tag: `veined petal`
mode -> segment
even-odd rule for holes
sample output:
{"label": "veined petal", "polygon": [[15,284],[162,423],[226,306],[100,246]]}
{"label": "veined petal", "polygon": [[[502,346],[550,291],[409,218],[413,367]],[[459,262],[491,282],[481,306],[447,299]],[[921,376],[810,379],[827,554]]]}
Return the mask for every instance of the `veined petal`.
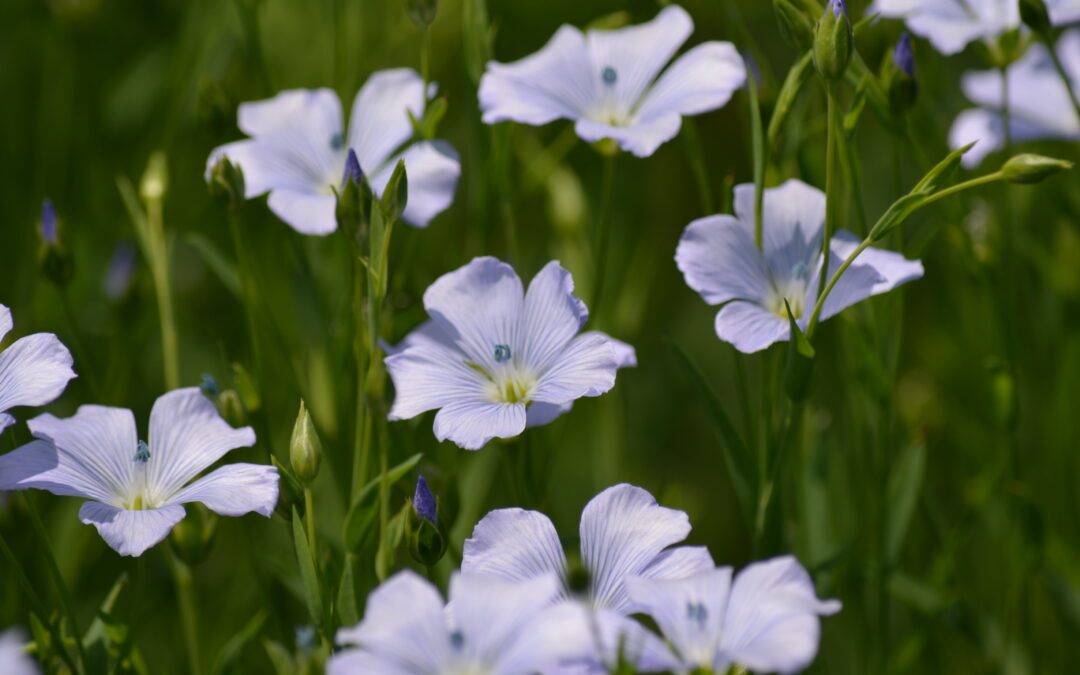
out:
{"label": "veined petal", "polygon": [[731,660],[756,671],[797,672],[811,663],[817,652],[820,628],[818,616],[836,613],[842,608],[837,600],[819,601],[808,573],[792,556],[785,556],[749,565],[737,575],[731,589],[722,639],[722,649]]}
{"label": "veined petal", "polygon": [[590,61],[579,64],[579,68],[591,66],[591,75],[599,87],[601,98],[613,97],[617,108],[628,113],[637,107],[646,91],[693,31],[693,23],[688,13],[679,6],[672,5],[665,8],[650,22],[612,30],[589,30],[585,39]]}
{"label": "veined petal", "polygon": [[[762,228],[763,250],[770,272],[787,277],[800,266],[812,269],[820,256],[821,239],[825,216],[825,194],[820,190],[796,179],[791,179],[779,186],[764,190],[762,209]],[[746,229],[753,235],[755,224],[755,189],[753,184],[742,184],[735,187],[734,206],[736,215]]]}
{"label": "veined petal", "polygon": [[435,416],[434,431],[436,438],[440,441],[450,440],[463,449],[477,450],[483,447],[494,438],[514,438],[525,430],[526,414],[524,403],[493,403],[477,398],[472,400],[455,401],[443,406]]}
{"label": "veined petal", "polygon": [[715,320],[716,333],[721,340],[731,343],[735,348],[744,353],[754,353],[765,349],[776,342],[789,340],[790,329],[787,321],[756,304],[739,301],[732,301],[720,309]]}
{"label": "veined petal", "polygon": [[334,653],[326,663],[326,675],[363,675],[376,672],[380,675],[416,675],[416,671],[404,665],[389,660],[377,655],[357,649],[346,649]]}
{"label": "veined petal", "polygon": [[[887,292],[902,284],[921,278],[925,272],[921,261],[906,259],[901,253],[870,247],[863,251],[855,260],[854,265],[869,265],[879,274],[880,281],[872,286],[870,294],[875,295]],[[834,235],[831,244],[832,251],[841,261],[846,259],[861,243],[858,237],[849,231],[841,230]]]}
{"label": "veined petal", "polygon": [[689,287],[697,292],[710,304],[720,304],[735,299],[762,301],[768,292],[768,278],[761,252],[754,242],[752,230],[748,230],[735,218],[724,214],[695,220],[685,229],[676,251],[675,260]]}
{"label": "veined petal", "polygon": [[499,344],[509,346],[512,354],[521,354],[521,344],[518,330],[523,304],[523,291],[521,281],[511,266],[491,257],[479,257],[462,267],[439,278],[424,293],[424,304],[428,314],[468,358],[493,373],[496,365],[496,349]]}
{"label": "veined petal", "polygon": [[[25,487],[39,487],[61,495],[83,494],[93,499],[118,505],[130,496],[135,484],[137,437],[135,421],[131,410],[83,404],[71,418],[59,419],[47,413],[27,421],[32,435],[49,445],[33,443],[25,447],[27,461],[32,457],[33,465],[28,461],[25,467],[35,466],[45,471],[34,480],[41,484],[29,484],[30,475],[23,478]],[[59,491],[58,486],[65,484],[71,487],[77,492]]]}
{"label": "veined petal", "polygon": [[277,468],[273,466],[242,463],[237,463],[221,467],[181,490],[173,498],[173,503],[201,502],[214,512],[227,516],[240,516],[250,512],[256,512],[268,518],[272,515],[278,499],[279,489],[279,477]]}
{"label": "veined petal", "polygon": [[[394,152],[413,137],[413,128],[409,116],[409,111],[418,119],[422,118],[425,102],[424,81],[416,72],[408,67],[378,71],[372,74],[357,94],[353,104],[349,126],[348,144],[356,153],[363,171],[370,176],[382,170]],[[375,190],[381,194],[382,186]]]}
{"label": "veined petal", "polygon": [[689,520],[684,512],[659,506],[653,496],[644,489],[628,484],[621,484],[604,490],[587,504],[582,514],[580,529],[582,559],[591,576],[591,598],[595,606],[625,613],[629,604],[622,581],[628,576],[645,574],[655,559],[667,547],[684,539],[690,532]]}
{"label": "veined petal", "polygon": [[645,570],[642,576],[649,578],[662,579],[677,579],[706,570],[714,570],[715,564],[707,548],[702,546],[681,546],[665,550],[654,559]]}
{"label": "veined petal", "polygon": [[[323,88],[312,90],[297,89],[283,91],[272,98],[260,101],[243,103],[238,107],[237,122],[241,131],[252,137],[293,137],[298,142],[310,142],[315,155],[321,153],[323,148],[332,149],[334,137],[344,131],[340,99],[332,89]],[[339,150],[344,139],[339,138],[337,144]]]}
{"label": "veined petal", "polygon": [[461,569],[463,573],[496,576],[513,581],[521,581],[543,576],[550,573],[565,579],[567,562],[558,535],[549,518],[542,513],[515,508],[492,510],[477,523],[470,538],[465,540]]}
{"label": "veined petal", "polygon": [[279,188],[272,191],[268,199],[268,205],[271,211],[298,232],[302,234],[321,236],[336,231],[336,200],[332,194],[319,194],[294,190],[289,188]]}
{"label": "veined petal", "polygon": [[280,139],[271,138],[267,139],[244,139],[217,147],[209,154],[203,178],[209,182],[214,165],[224,156],[240,167],[244,177],[245,197],[251,199],[275,189],[285,189],[304,194],[328,194],[329,166],[325,167],[296,154],[296,149]]}
{"label": "veined petal", "polygon": [[596,80],[588,66],[589,56],[582,33],[575,27],[563,24],[541,50],[516,62],[505,64],[490,61],[480,82],[479,100],[484,122],[488,124],[510,120],[532,125],[543,125],[560,118],[575,119],[584,114],[592,102],[601,83]]}
{"label": "veined petal", "polygon": [[681,672],[681,664],[662,641],[639,623],[610,609],[594,608],[580,602],[575,601],[558,604],[542,612],[530,628],[536,647],[557,650],[561,657],[559,667],[552,672],[561,675],[595,675],[612,672],[620,661],[633,666],[635,672],[645,673],[674,671]]}
{"label": "veined petal", "polygon": [[442,599],[437,589],[429,582],[409,569],[395,574],[373,591],[368,597],[363,621],[355,627],[338,630],[336,641],[339,645],[355,645],[377,657],[399,666],[407,673],[436,673],[446,661],[450,646]]}
{"label": "veined petal", "polygon": [[674,113],[656,116],[646,121],[636,121],[626,126],[605,124],[588,118],[579,118],[575,124],[575,130],[578,136],[587,142],[596,142],[608,138],[614,139],[622,149],[638,157],[649,157],[664,143],[677,135],[681,125],[681,117]]}
{"label": "veined petal", "polygon": [[[408,147],[400,157],[405,163],[408,193],[406,206],[402,215],[404,221],[416,227],[425,228],[433,218],[444,211],[452,204],[460,172],[460,159],[457,151],[444,140],[418,142]],[[369,179],[373,191],[380,197],[391,177],[397,162],[395,157]]]}
{"label": "veined petal", "polygon": [[[875,288],[891,289],[890,282],[870,264],[860,264],[858,259],[842,275],[824,303],[821,313],[821,321],[834,316],[844,309],[868,298],[875,293]],[[842,259],[833,251],[830,256],[829,277],[842,265]],[[812,283],[809,289],[805,306],[813,307],[817,299],[817,286]],[[817,271],[812,278],[816,280],[821,271]]]}
{"label": "veined petal", "polygon": [[663,580],[631,577],[626,580],[626,587],[635,612],[642,612],[652,617],[685,663],[711,669],[716,662],[722,635],[726,628],[724,624],[732,576],[731,567],[712,568],[684,578]]}
{"label": "veined petal", "polygon": [[[38,406],[53,402],[64,390],[68,382],[77,376],[72,368],[73,362],[71,354],[54,334],[38,333],[21,338],[0,353],[0,413],[16,406]],[[0,432],[9,425],[0,420]]]}
{"label": "veined petal", "polygon": [[[386,367],[394,384],[395,393],[393,405],[389,413],[389,420],[409,419],[425,412],[459,401],[483,401],[486,381],[480,373],[466,365],[467,358],[454,347],[426,341],[424,337],[411,335],[404,340],[411,346],[384,359]],[[431,321],[424,326],[438,326]]]}
{"label": "veined petal", "polygon": [[79,496],[94,499],[113,499],[114,495],[111,491],[111,485],[107,488],[101,485],[85,471],[81,462],[58,450],[48,441],[36,440],[0,456],[0,492],[28,489],[42,489],[61,496]]}
{"label": "veined petal", "polygon": [[529,365],[539,371],[544,371],[557,359],[572,339],[577,335],[588,319],[588,310],[583,301],[573,294],[574,284],[571,274],[557,261],[551,261],[532,279],[525,296],[521,335],[523,353],[526,357]]}
{"label": "veined petal", "polygon": [[563,404],[584,396],[598,396],[610,390],[614,385],[618,366],[615,350],[607,336],[597,332],[589,332],[574,338],[541,376],[532,398],[536,402]]}
{"label": "veined petal", "polygon": [[160,508],[148,510],[125,510],[95,501],[84,502],[80,509],[79,518],[85,524],[94,525],[107,544],[122,556],[138,556],[164,539],[176,524],[186,516],[184,507],[177,504],[171,504]]}
{"label": "veined petal", "polygon": [[[607,336],[610,342],[615,355],[616,363],[618,368],[636,367],[638,365],[635,347],[631,345],[611,337]],[[582,335],[588,335],[594,333],[591,331]],[[598,334],[604,335],[602,332]]]}
{"label": "veined petal", "polygon": [[695,115],[719,108],[726,104],[734,92],[745,84],[746,66],[732,43],[722,42],[709,42],[697,46],[678,58],[663,74],[645,97],[637,113],[638,119],[647,120],[668,114]]}
{"label": "veined petal", "polygon": [[558,404],[542,402],[533,402],[527,407],[526,416],[526,428],[546,425],[552,422],[559,417],[572,409],[573,403],[569,402]]}
{"label": "veined petal", "polygon": [[255,442],[255,432],[249,427],[234,429],[224,421],[211,401],[204,396],[199,388],[191,387],[172,391],[158,398],[151,411],[148,443],[152,454],[146,465],[149,497],[152,503],[168,503],[177,492],[196,476],[231,450],[240,447],[251,447]]}
{"label": "veined petal", "polygon": [[2,341],[7,334],[13,327],[13,321],[10,309],[6,306],[0,303],[0,341]]}

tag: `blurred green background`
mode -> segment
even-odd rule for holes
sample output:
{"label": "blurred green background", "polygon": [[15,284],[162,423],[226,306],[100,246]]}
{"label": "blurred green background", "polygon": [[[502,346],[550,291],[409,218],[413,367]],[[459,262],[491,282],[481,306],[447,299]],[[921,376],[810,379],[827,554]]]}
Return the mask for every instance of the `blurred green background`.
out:
{"label": "blurred green background", "polygon": [[[825,620],[816,672],[1069,672],[1080,658],[1080,454],[1080,181],[1068,174],[1031,188],[999,185],[940,203],[914,217],[887,245],[925,261],[926,278],[856,307],[823,325],[805,437],[783,484],[784,541],[815,576],[821,595],[842,599],[844,612]],[[420,63],[420,34],[400,0],[6,0],[0,4],[0,222],[0,300],[14,311],[15,335],[52,331],[74,350],[79,377],[49,410],[65,416],[88,402],[133,408],[142,424],[164,387],[157,310],[149,271],[139,255],[130,287],[108,294],[105,279],[116,246],[135,245],[135,231],[117,189],[118,176],[138,182],[153,151],[163,150],[169,175],[164,214],[171,250],[183,384],[198,385],[204,372],[231,388],[235,363],[254,369],[242,304],[226,281],[235,256],[224,211],[209,197],[201,174],[211,148],[239,137],[234,106],[290,88],[334,87],[348,105],[370,72]],[[785,347],[746,358],[715,338],[712,309],[686,286],[672,259],[679,235],[690,220],[727,207],[733,184],[751,181],[749,102],[743,90],[724,109],[685,121],[684,133],[647,159],[617,158],[609,287],[605,307],[593,308],[593,325],[637,346],[640,366],[620,373],[613,393],[580,401],[556,423],[472,454],[434,441],[431,415],[391,425],[390,463],[423,452],[421,468],[455,518],[449,555],[436,573],[445,580],[472,525],[487,509],[514,504],[544,509],[573,546],[581,507],[599,489],[631,481],[691,515],[692,543],[707,544],[718,564],[744,565],[754,554],[705,401],[675,349],[688,353],[742,433],[756,444],[769,424]],[[393,239],[389,339],[395,342],[424,318],[420,295],[436,277],[486,253],[511,261],[526,280],[551,258],[563,260],[588,298],[601,184],[601,157],[560,121],[541,128],[481,125],[476,100],[478,43],[466,28],[476,0],[442,0],[433,30],[432,75],[450,106],[439,132],[462,153],[462,175],[454,205],[425,231],[400,226]],[[301,395],[312,410],[327,453],[316,491],[324,573],[336,584],[350,468],[356,383],[351,363],[348,252],[343,237],[303,238],[274,217],[261,199],[244,208],[242,229],[262,298],[256,323],[266,363],[255,375],[262,405],[249,413],[261,437],[256,449],[233,452],[232,460],[283,458]],[[222,519],[210,557],[195,569],[202,671],[268,673],[267,641],[297,651],[296,629],[309,623],[286,519]],[[80,500],[35,493],[84,630],[119,574],[129,581],[112,613],[152,673],[189,672],[165,545],[135,560],[118,557],[76,514]],[[975,50],[947,59],[916,43],[921,99],[909,119],[913,139],[897,138],[868,110],[853,141],[861,170],[859,197],[871,222],[946,152],[945,138],[953,117],[967,106],[958,85],[964,70],[983,67]],[[618,25],[651,19],[660,7],[654,0],[487,0],[494,59],[510,61],[539,49],[561,23]],[[765,120],[796,53],[782,41],[770,3],[759,0],[686,0],[697,27],[690,43],[723,38],[750,52],[760,72]],[[813,80],[801,97],[767,174],[770,185],[794,176],[824,187],[825,94]],[[62,293],[37,270],[38,218],[43,198],[53,199],[76,258],[75,280]],[[50,607],[60,607],[21,495],[0,506],[0,528]],[[890,52],[902,26],[884,20],[859,34],[857,48],[873,71]],[[0,627],[28,624],[29,605],[12,574],[0,571]],[[360,599],[374,583],[369,549],[356,559]],[[1076,143],[1030,145],[1044,154],[1080,160]],[[864,232],[849,190],[842,226]],[[411,491],[411,474],[390,496],[395,512]],[[692,168],[695,156],[705,163],[706,192]],[[513,476],[528,469],[530,489],[515,488]],[[21,423],[12,441],[29,439]],[[858,18],[868,3],[849,3]]]}

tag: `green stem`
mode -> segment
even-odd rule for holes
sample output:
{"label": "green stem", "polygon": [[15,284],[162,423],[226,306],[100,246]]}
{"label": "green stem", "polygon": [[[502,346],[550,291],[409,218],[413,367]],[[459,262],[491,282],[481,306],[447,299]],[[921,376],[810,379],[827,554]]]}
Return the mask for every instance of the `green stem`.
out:
{"label": "green stem", "polygon": [[751,73],[747,80],[749,97],[752,133],[753,176],[755,189],[754,220],[755,226],[754,230],[755,242],[760,251],[763,247],[763,204],[765,161],[765,143],[756,80]]}
{"label": "green stem", "polygon": [[604,163],[601,205],[597,227],[597,244],[595,274],[595,280],[592,302],[588,305],[594,313],[599,314],[606,278],[606,269],[609,256],[609,249],[612,224],[613,198],[616,154],[605,155]]}
{"label": "green stem", "polygon": [[422,30],[420,61],[420,66],[423,85],[424,112],[426,112],[428,104],[428,91],[430,80],[431,31],[430,26],[424,26]]}
{"label": "green stem", "polygon": [[309,485],[305,485],[304,490],[305,510],[305,514],[307,522],[307,532],[310,551],[313,560],[318,560],[316,547],[317,543],[315,513],[313,494]]}
{"label": "green stem", "polygon": [[[688,118],[684,120],[681,134],[697,185],[703,214],[710,214],[715,213],[710,183],[699,134],[693,120]],[[572,126],[567,128],[572,130]]]}
{"label": "green stem", "polygon": [[179,359],[177,335],[171,290],[168,247],[164,231],[161,199],[152,199],[147,202],[147,241],[149,249],[151,269],[159,311],[166,389],[170,391],[179,387]]}
{"label": "green stem", "polygon": [[1080,100],[1070,78],[1061,61],[1059,56],[1050,39],[1043,39],[1044,42],[1050,55],[1053,64],[1061,80],[1067,91],[1078,121],[1080,121]]}
{"label": "green stem", "polygon": [[351,270],[353,278],[352,291],[353,352],[356,365],[356,400],[354,442],[354,458],[350,500],[355,497],[366,483],[370,443],[369,439],[371,422],[366,403],[367,357],[363,309],[365,294],[364,278],[365,274],[361,261],[362,251],[354,233],[346,233],[352,250],[351,259]]}
{"label": "green stem", "polygon": [[1004,131],[1006,154],[1011,154],[1013,143],[1011,124],[1010,97],[1010,90],[1007,65],[1000,68],[1002,92],[1001,101],[1001,113]]}
{"label": "green stem", "polygon": [[256,316],[256,305],[258,298],[257,285],[252,275],[252,267],[248,250],[244,245],[240,212],[241,205],[229,205],[228,210],[228,219],[237,261],[244,307],[253,357],[255,363],[256,381],[261,380],[263,373],[262,366],[263,362],[258,335]]}
{"label": "green stem", "polygon": [[777,526],[775,511],[778,507],[775,498],[777,487],[782,477],[787,458],[794,453],[795,442],[802,438],[802,426],[804,418],[805,402],[791,402],[784,429],[775,442],[775,448],[766,462],[766,473],[763,477],[758,495],[758,504],[755,519],[754,545],[755,557],[776,553],[766,540],[771,527]]}
{"label": "green stem", "polygon": [[181,623],[189,664],[189,669],[192,675],[197,675],[201,674],[200,654],[198,636],[198,607],[193,578],[192,570],[183,562],[170,553],[166,553],[176,587],[179,607],[181,615]]}
{"label": "green stem", "polygon": [[837,146],[840,141],[841,128],[837,117],[839,113],[835,87],[831,83],[827,83],[827,118],[826,187],[826,210],[823,241],[821,245],[822,265],[819,281],[818,296],[822,297],[828,277],[831,239],[836,229],[836,219],[838,203],[836,173],[836,164]]}

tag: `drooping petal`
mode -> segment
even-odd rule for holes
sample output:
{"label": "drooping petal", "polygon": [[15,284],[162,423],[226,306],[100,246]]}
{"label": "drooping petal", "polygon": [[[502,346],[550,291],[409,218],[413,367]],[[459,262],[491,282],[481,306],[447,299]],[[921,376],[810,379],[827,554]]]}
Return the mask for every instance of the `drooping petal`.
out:
{"label": "drooping petal", "polygon": [[138,556],[164,539],[176,524],[185,517],[184,506],[173,504],[150,510],[125,510],[95,501],[90,501],[83,504],[78,515],[82,523],[95,526],[99,533],[109,546],[122,556]]}
{"label": "drooping petal", "polygon": [[[70,380],[77,376],[72,368],[73,362],[71,354],[54,334],[38,333],[21,338],[0,353],[0,413],[16,406],[40,406],[51,402],[61,395]],[[0,418],[0,432],[9,425]]]}
{"label": "drooping petal", "polygon": [[356,627],[339,629],[335,641],[340,645],[355,645],[367,652],[410,673],[437,673],[446,660],[450,647],[449,636],[443,610],[444,605],[437,589],[429,582],[410,570],[405,570],[392,576],[369,595],[363,620]]}
{"label": "drooping petal", "polygon": [[[431,220],[452,204],[461,169],[459,154],[446,141],[423,141],[408,147],[400,157],[405,163],[408,190],[406,206],[401,218],[409,224],[421,228],[427,227]],[[396,157],[373,176],[369,176],[371,185],[376,194],[381,195],[391,177],[397,161]]]}
{"label": "drooping petal", "polygon": [[255,442],[255,432],[249,427],[234,430],[221,417],[213,403],[196,386],[172,391],[158,398],[151,411],[149,433],[150,460],[146,462],[148,495],[152,503],[167,503],[172,496],[196,476],[231,450],[241,447],[251,447]]}
{"label": "drooping petal", "polygon": [[508,120],[533,125],[543,125],[560,118],[575,119],[584,114],[594,99],[601,82],[593,77],[589,64],[589,56],[582,33],[575,27],[564,24],[541,50],[516,62],[505,64],[490,61],[480,82],[479,100],[484,122],[490,124]]}
{"label": "drooping petal", "polygon": [[333,195],[304,192],[288,188],[279,188],[272,191],[268,199],[268,206],[272,212],[301,234],[320,236],[330,234],[337,229],[336,213],[336,201]]}
{"label": "drooping petal", "polygon": [[[23,448],[26,470],[38,469],[43,472],[35,475],[27,474],[22,480],[24,487],[36,487],[64,495],[82,495],[109,503],[119,503],[131,494],[135,483],[137,436],[134,418],[130,410],[83,404],[71,418],[60,419],[46,413],[28,421],[31,433],[46,444],[33,443]],[[62,485],[70,486],[74,492],[63,491]]]}
{"label": "drooping petal", "polygon": [[526,428],[546,425],[552,422],[559,417],[572,409],[572,402],[557,404],[542,402],[534,402],[528,406],[526,413]]}
{"label": "drooping petal", "polygon": [[654,619],[666,638],[671,642],[684,662],[704,668],[712,668],[717,659],[722,634],[726,629],[724,624],[732,576],[731,567],[712,568],[684,578],[663,580],[632,577],[626,580],[627,591],[635,611],[647,614]]}
{"label": "drooping petal", "polygon": [[500,345],[509,346],[512,354],[520,354],[519,326],[524,294],[521,281],[511,266],[491,257],[479,257],[462,267],[439,278],[424,293],[424,304],[428,314],[465,355],[491,373],[496,368],[496,348]]}
{"label": "drooping petal", "polygon": [[817,652],[820,628],[818,616],[836,613],[842,608],[837,600],[819,600],[809,575],[794,557],[785,556],[749,565],[737,575],[731,589],[722,640],[722,648],[732,661],[756,671],[796,672],[809,666]]}
{"label": "drooping petal", "polygon": [[621,112],[629,113],[639,105],[646,91],[693,31],[693,23],[688,13],[680,7],[674,5],[664,8],[651,22],[610,30],[589,30],[585,39],[590,60],[579,64],[578,68],[591,68],[591,76],[599,86],[601,98],[614,98],[613,105]]}
{"label": "drooping petal", "polygon": [[[825,194],[820,190],[796,179],[791,179],[779,186],[764,190],[762,210],[762,234],[764,254],[770,271],[781,276],[787,276],[800,267],[812,269],[820,255],[821,239],[825,216]],[[735,187],[734,206],[736,215],[745,228],[753,234],[755,221],[755,190],[753,184],[742,184]]]}
{"label": "drooping petal", "polygon": [[[901,253],[870,247],[863,251],[856,259],[854,265],[866,265],[872,267],[881,279],[871,287],[871,294],[875,295],[887,292],[902,284],[921,278],[925,272],[921,261],[906,259]],[[842,262],[861,244],[859,238],[849,231],[841,230],[832,238],[832,251]]]}
{"label": "drooping petal", "polygon": [[558,535],[550,519],[542,513],[515,508],[492,510],[477,523],[470,538],[465,540],[461,569],[463,573],[499,576],[512,581],[521,581],[543,576],[552,572],[560,578],[565,578],[567,562]]}
{"label": "drooping petal", "polygon": [[[362,169],[369,177],[382,170],[394,153],[414,135],[409,113],[419,120],[423,114],[425,101],[424,82],[417,72],[409,68],[397,68],[374,72],[368,79],[358,93],[354,101],[349,124],[348,145],[356,152]],[[386,181],[381,186],[373,189],[380,194]]]}
{"label": "drooping petal", "polygon": [[[406,342],[412,346],[385,359],[387,370],[394,384],[395,396],[388,418],[392,420],[410,419],[424,412],[457,402],[472,402],[487,403],[482,398],[487,381],[480,373],[466,364],[467,358],[454,347],[427,340],[422,334],[414,337],[411,333]],[[435,327],[434,322],[429,322],[424,326]]]}
{"label": "drooping petal", "polygon": [[440,441],[450,440],[463,449],[476,450],[483,448],[493,438],[514,438],[524,431],[526,423],[526,407],[524,403],[493,403],[477,397],[471,400],[454,401],[443,406],[435,416],[434,431],[436,438]]}
{"label": "drooping petal", "polygon": [[551,261],[540,270],[530,283],[525,296],[522,317],[522,348],[530,366],[540,371],[547,369],[559,356],[570,341],[577,335],[588,319],[588,310],[583,301],[573,294],[574,284],[571,274],[557,261]]}
{"label": "drooping petal", "polygon": [[608,391],[614,386],[618,363],[615,350],[607,336],[597,332],[590,332],[577,336],[557,357],[553,364],[542,374],[532,397],[533,401],[560,404],[564,404],[585,396],[598,396]]}
{"label": "drooping petal", "polygon": [[580,138],[591,143],[610,138],[615,140],[622,149],[638,157],[649,157],[664,143],[677,135],[681,125],[681,118],[673,113],[655,117],[647,121],[640,121],[628,126],[607,124],[588,118],[579,118],[575,124],[575,131]]}
{"label": "drooping petal", "polygon": [[720,304],[735,299],[762,301],[767,294],[769,281],[762,256],[754,241],[752,230],[748,230],[741,222],[730,216],[718,215],[693,221],[684,231],[676,251],[675,260],[689,287],[699,293],[709,304]]}
{"label": "drooping petal", "polygon": [[684,512],[659,506],[653,496],[644,489],[628,484],[621,484],[604,490],[587,504],[582,514],[580,529],[582,559],[591,576],[591,598],[595,606],[625,612],[629,602],[622,582],[627,576],[645,574],[655,559],[667,547],[684,539],[691,529],[688,518]]}
{"label": "drooping petal", "polygon": [[720,108],[728,102],[734,92],[745,84],[746,66],[733,44],[724,42],[709,42],[697,46],[676,60],[663,74],[645,96],[637,114],[639,120],[648,121],[668,114],[695,115]]}
{"label": "drooping petal", "polygon": [[790,335],[789,325],[786,320],[753,303],[738,301],[732,301],[720,309],[715,320],[716,333],[720,339],[730,343],[742,353],[754,353],[762,350],[777,342],[788,340]]}
{"label": "drooping petal", "polygon": [[173,498],[173,503],[201,502],[214,512],[227,516],[240,516],[254,511],[268,518],[272,515],[278,499],[279,487],[279,477],[277,468],[271,465],[239,463],[223,466],[181,490]]}

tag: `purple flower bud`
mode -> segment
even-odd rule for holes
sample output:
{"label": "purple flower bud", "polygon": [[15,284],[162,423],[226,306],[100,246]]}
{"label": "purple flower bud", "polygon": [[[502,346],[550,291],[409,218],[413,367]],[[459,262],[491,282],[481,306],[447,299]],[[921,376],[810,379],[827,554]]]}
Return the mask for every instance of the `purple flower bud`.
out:
{"label": "purple flower bud", "polygon": [[350,148],[347,156],[345,168],[342,181],[342,190],[348,184],[350,180],[358,184],[360,183],[363,177],[363,173],[354,150]]}
{"label": "purple flower bud", "polygon": [[413,499],[413,507],[418,515],[435,525],[437,524],[437,513],[436,500],[423,476],[421,474],[418,478]]}
{"label": "purple flower bud", "polygon": [[134,277],[136,258],[136,252],[134,246],[128,242],[121,242],[116,247],[108,265],[104,285],[105,294],[110,300],[117,301],[124,297],[130,288]]}
{"label": "purple flower bud", "polygon": [[40,225],[42,238],[46,243],[53,244],[57,243],[58,236],[57,217],[54,207],[50,199],[45,199],[42,204]]}
{"label": "purple flower bud", "polygon": [[907,32],[903,32],[893,52],[893,61],[895,65],[907,75],[910,77],[915,77],[915,61],[910,36]]}
{"label": "purple flower bud", "polygon": [[840,18],[841,14],[847,15],[847,8],[844,0],[829,0],[826,10],[832,9],[833,14],[835,18]]}

